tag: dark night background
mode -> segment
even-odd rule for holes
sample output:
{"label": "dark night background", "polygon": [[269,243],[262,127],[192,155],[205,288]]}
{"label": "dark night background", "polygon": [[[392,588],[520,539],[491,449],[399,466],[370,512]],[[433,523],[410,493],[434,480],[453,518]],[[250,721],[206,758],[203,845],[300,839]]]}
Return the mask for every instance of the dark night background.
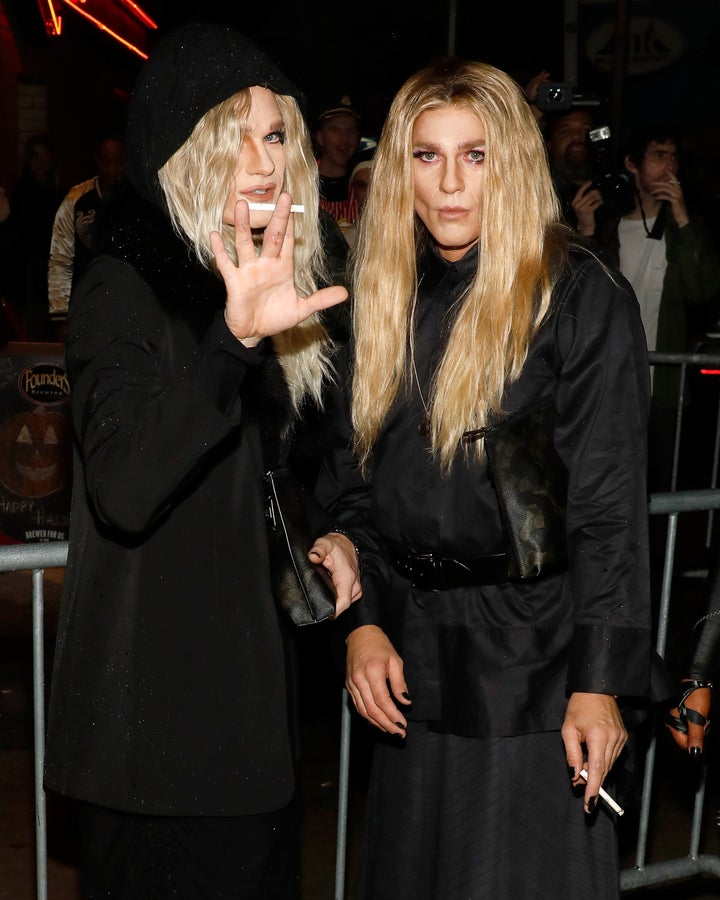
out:
{"label": "dark night background", "polygon": [[[305,0],[245,3],[240,0],[138,0],[160,27],[143,35],[148,51],[165,31],[190,20],[226,21],[246,32],[273,56],[306,94],[309,118],[318,107],[347,93],[364,114],[363,134],[377,137],[392,96],[406,77],[419,67],[454,50],[456,55],[481,59],[503,68],[524,85],[534,74],[546,68],[556,82],[571,77],[577,89],[603,98],[614,126],[644,117],[665,119],[690,130],[720,131],[720,72],[717,49],[720,44],[720,4],[715,0],[624,0],[551,0],[533,4],[469,0],[367,0],[362,4]],[[37,0],[0,0],[17,40],[24,67],[18,78],[48,82],[48,129],[55,140],[64,174],[69,184],[87,177],[89,135],[112,119],[122,123],[141,60],[58,0],[54,0],[64,15],[61,37],[47,36]],[[113,0],[93,0],[96,6],[113,7]]]}
{"label": "dark night background", "polygon": [[[148,48],[164,31],[191,20],[222,21],[233,24],[256,40],[286,71],[307,94],[311,108],[336,94],[347,93],[364,108],[370,130],[377,130],[394,92],[412,71],[448,51],[450,13],[453,8],[456,52],[484,59],[524,78],[546,67],[561,81],[564,3],[558,0],[524,10],[520,19],[517,8],[466,0],[455,0],[454,5],[436,0],[370,0],[361,4],[278,0],[268,3],[246,3],[241,0],[140,0],[141,7],[158,23],[158,31],[150,34]],[[60,43],[83,46],[82,55],[90,54],[90,65],[114,68],[118,89],[130,91],[141,60],[121,47],[72,10],[63,8],[63,32],[60,38],[47,38],[36,0],[5,0],[5,5],[18,25],[25,41],[53,53]],[[65,68],[72,66],[72,60],[65,60]]]}
{"label": "dark night background", "polygon": [[564,4],[558,1],[533,5],[518,15],[518,4],[511,7],[474,0],[456,0],[454,5],[436,0],[370,0],[364,3],[328,2],[281,2],[264,5],[229,2],[200,3],[147,0],[164,28],[194,18],[213,18],[232,22],[255,38],[309,95],[311,109],[337,94],[346,93],[363,108],[369,130],[377,132],[390,100],[405,78],[419,67],[447,53],[452,9],[456,53],[486,60],[510,71],[522,80],[547,67],[559,81],[562,77],[563,27]]}

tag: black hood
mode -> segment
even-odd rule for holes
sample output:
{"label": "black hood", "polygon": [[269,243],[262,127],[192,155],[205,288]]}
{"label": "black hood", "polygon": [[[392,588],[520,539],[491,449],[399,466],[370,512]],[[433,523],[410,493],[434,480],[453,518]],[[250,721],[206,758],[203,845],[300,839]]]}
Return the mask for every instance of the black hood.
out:
{"label": "black hood", "polygon": [[187,139],[200,118],[210,109],[239,91],[252,86],[261,86],[302,101],[302,94],[280,70],[275,63],[246,36],[228,26],[206,23],[191,23],[170,32],[159,40],[141,71],[129,108],[125,168],[128,179],[143,196],[157,204],[161,198],[157,172]]}

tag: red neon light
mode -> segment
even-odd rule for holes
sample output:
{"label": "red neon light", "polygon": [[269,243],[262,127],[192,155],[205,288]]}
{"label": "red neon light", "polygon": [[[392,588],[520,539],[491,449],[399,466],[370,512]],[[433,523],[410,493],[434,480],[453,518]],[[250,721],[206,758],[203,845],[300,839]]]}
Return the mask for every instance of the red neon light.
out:
{"label": "red neon light", "polygon": [[720,369],[704,369],[700,368],[700,374],[705,375],[720,375]]}
{"label": "red neon light", "polygon": [[38,4],[42,16],[46,31],[49,36],[60,36],[62,27],[62,19],[57,13],[54,6],[53,0],[38,0]]}
{"label": "red neon light", "polygon": [[98,28],[113,38],[143,59],[147,59],[148,55],[134,45],[123,38],[99,20],[83,10],[72,0],[64,0],[65,4],[93,23]]}
{"label": "red neon light", "polygon": [[120,3],[129,8],[142,23],[153,29],[157,29],[157,25],[151,17],[136,3],[132,0],[119,0]]}
{"label": "red neon light", "polygon": [[62,23],[61,16],[57,14],[54,5],[53,0],[47,0],[48,6],[52,20],[55,35],[60,35],[62,28]]}

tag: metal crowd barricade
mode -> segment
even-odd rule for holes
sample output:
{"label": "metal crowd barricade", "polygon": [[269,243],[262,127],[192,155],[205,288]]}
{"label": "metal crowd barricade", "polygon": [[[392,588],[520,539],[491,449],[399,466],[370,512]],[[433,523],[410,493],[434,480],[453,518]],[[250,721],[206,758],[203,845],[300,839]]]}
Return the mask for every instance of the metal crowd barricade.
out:
{"label": "metal crowd barricade", "polygon": [[[44,768],[45,730],[44,611],[44,590],[43,577],[45,568],[61,568],[67,565],[68,541],[4,546],[0,546],[0,572],[32,571],[33,730],[36,880],[36,900],[48,900],[47,831],[47,819],[43,775]],[[351,723],[349,702],[345,693],[341,719],[340,790],[338,808],[335,889],[335,897],[343,899],[346,874],[349,766],[350,729]]]}
{"label": "metal crowd barricade", "polygon": [[[687,856],[654,863],[646,864],[647,844],[652,798],[657,735],[653,729],[647,753],[641,800],[634,868],[624,870],[621,874],[621,891],[627,891],[642,887],[664,885],[696,875],[708,875],[720,878],[720,856],[699,853],[704,808],[707,769],[703,769],[696,789]],[[650,514],[668,514],[668,523],[656,646],[658,653],[665,656],[677,534],[678,514],[702,510],[713,511],[720,508],[720,489],[669,492],[651,495],[649,507]]]}
{"label": "metal crowd barricade", "polygon": [[48,894],[47,867],[47,825],[45,796],[43,784],[45,723],[44,710],[45,688],[44,659],[44,595],[43,574],[44,568],[64,567],[67,562],[68,542],[51,542],[45,543],[6,546],[0,547],[0,572],[32,570],[32,639],[33,673],[34,785],[36,857],[36,900],[47,900]]}
{"label": "metal crowd barricade", "polygon": [[[43,783],[45,723],[44,716],[45,681],[43,616],[44,612],[43,569],[66,566],[68,542],[55,542],[0,547],[0,572],[31,570],[32,574],[34,769],[36,858],[36,900],[48,900],[47,868],[47,824]],[[647,753],[634,868],[621,872],[621,890],[626,891],[653,885],[663,885],[698,874],[720,877],[720,857],[699,853],[705,793],[705,777],[697,788],[687,856],[646,865],[647,840],[652,799],[656,738],[653,734]],[[649,514],[665,514],[669,517],[656,649],[664,657],[672,586],[678,515],[685,512],[712,511],[720,508],[720,490],[678,491],[651,495]],[[340,723],[340,746],[335,883],[335,900],[345,900],[351,729],[351,710],[347,691],[343,688]]]}
{"label": "metal crowd barricade", "polygon": [[[688,368],[708,369],[720,375],[720,350],[716,352],[676,353],[654,351],[648,354],[650,366],[654,369],[658,366],[671,366],[680,368],[676,406],[675,428],[673,438],[674,444],[672,462],[672,469],[669,490],[675,491],[677,486],[683,425],[688,386],[687,378]],[[718,391],[717,408],[715,418],[711,474],[709,483],[698,487],[713,489],[717,488],[718,472],[718,462],[720,455],[720,391]],[[705,541],[706,550],[710,548],[715,510],[709,509]],[[703,576],[707,573],[703,571],[695,574]]]}

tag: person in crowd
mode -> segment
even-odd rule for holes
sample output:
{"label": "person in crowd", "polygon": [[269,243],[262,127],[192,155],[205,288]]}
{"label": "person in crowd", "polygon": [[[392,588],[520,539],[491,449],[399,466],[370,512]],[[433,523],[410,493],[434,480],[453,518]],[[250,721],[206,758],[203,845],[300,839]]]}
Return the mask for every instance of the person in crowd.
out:
{"label": "person in crowd", "polygon": [[320,182],[320,208],[330,213],[342,230],[352,224],[357,216],[357,209],[349,194],[349,179],[351,170],[361,142],[360,113],[354,109],[348,96],[343,94],[340,100],[332,103],[319,113],[314,136]]}
{"label": "person in crowd", "polygon": [[[75,444],[69,556],[59,621],[47,725],[45,784],[77,803],[83,898],[286,899],[299,897],[297,871],[290,636],[276,609],[270,586],[263,474],[276,464],[306,395],[320,397],[328,371],[327,337],[317,313],[347,297],[344,286],[324,286],[318,214],[317,170],[296,87],[252,41],[229,26],[194,23],[169,32],[158,41],[141,73],[129,107],[124,180],[115,187],[96,236],[98,253],[72,292],[66,348]],[[309,557],[329,570],[336,591],[338,615],[359,595],[356,551],[346,535],[331,533],[318,537]],[[304,206],[304,213],[290,213],[291,201]]]}
{"label": "person in crowd", "polygon": [[350,248],[355,244],[359,219],[366,201],[372,167],[372,159],[374,149],[369,154],[360,159],[352,169],[349,181],[349,193],[351,201],[357,209],[357,219],[342,231]]}
{"label": "person in crowd", "polygon": [[55,216],[52,233],[48,271],[48,297],[50,321],[57,338],[63,339],[72,284],[80,278],[94,254],[94,236],[97,217],[113,186],[122,173],[124,148],[122,139],[112,135],[104,135],[97,141],[93,155],[97,175],[72,187],[63,200]]}
{"label": "person in crowd", "polygon": [[30,137],[24,147],[22,174],[10,192],[10,217],[7,223],[12,249],[12,267],[8,282],[8,299],[21,316],[25,332],[31,340],[45,340],[49,337],[48,294],[48,276],[47,269],[54,217],[65,193],[60,184],[53,146],[47,136],[38,134]]}
{"label": "person in crowd", "polygon": [[581,235],[592,235],[595,226],[594,213],[602,203],[602,198],[596,184],[594,159],[591,150],[590,134],[597,126],[596,114],[590,106],[571,106],[556,111],[541,108],[538,101],[540,87],[551,81],[549,70],[542,70],[530,79],[523,90],[533,113],[545,136],[549,164],[565,221]]}
{"label": "person in crowd", "polygon": [[[367,801],[367,819],[357,895],[361,900],[440,900],[449,897],[619,898],[615,814],[599,798],[602,784],[612,793],[612,776],[622,764],[628,734],[621,708],[648,703],[651,651],[645,462],[649,385],[647,352],[637,303],[624,276],[575,243],[561,217],[542,136],[521,89],[511,76],[483,62],[448,60],[412,74],[393,99],[374,157],[373,173],[356,243],[351,284],[354,328],[333,405],[334,423],[316,495],[358,545],[362,561],[362,599],[333,625],[335,645],[345,653],[347,687],[358,713],[377,729]],[[543,507],[528,507],[522,521],[533,526],[521,543],[559,552],[557,566],[517,578],[484,451],[484,434],[519,420],[526,423],[543,406],[550,438],[542,453],[544,472],[561,460],[551,494],[566,492],[564,529],[554,539],[544,535]],[[507,479],[522,510],[531,487],[510,466]]]}
{"label": "person in crowd", "polygon": [[[680,137],[676,130],[663,124],[652,123],[632,130],[623,141],[624,165],[634,183],[634,205],[628,213],[598,219],[592,227],[593,242],[601,248],[604,258],[617,265],[630,282],[639,301],[648,349],[652,351],[690,353],[691,317],[706,308],[720,295],[720,256],[703,218],[689,207],[679,175],[679,155]],[[671,479],[674,425],[678,400],[679,371],[677,367],[656,366],[652,374],[652,409],[650,423],[649,490],[654,491],[671,490]]]}
{"label": "person in crowd", "polygon": [[555,186],[559,196],[564,220],[583,237],[592,237],[595,229],[595,215],[603,204],[603,199],[597,185],[597,171],[591,149],[589,134],[596,126],[595,114],[588,108],[581,107],[561,112],[546,114],[543,121],[548,157]]}

